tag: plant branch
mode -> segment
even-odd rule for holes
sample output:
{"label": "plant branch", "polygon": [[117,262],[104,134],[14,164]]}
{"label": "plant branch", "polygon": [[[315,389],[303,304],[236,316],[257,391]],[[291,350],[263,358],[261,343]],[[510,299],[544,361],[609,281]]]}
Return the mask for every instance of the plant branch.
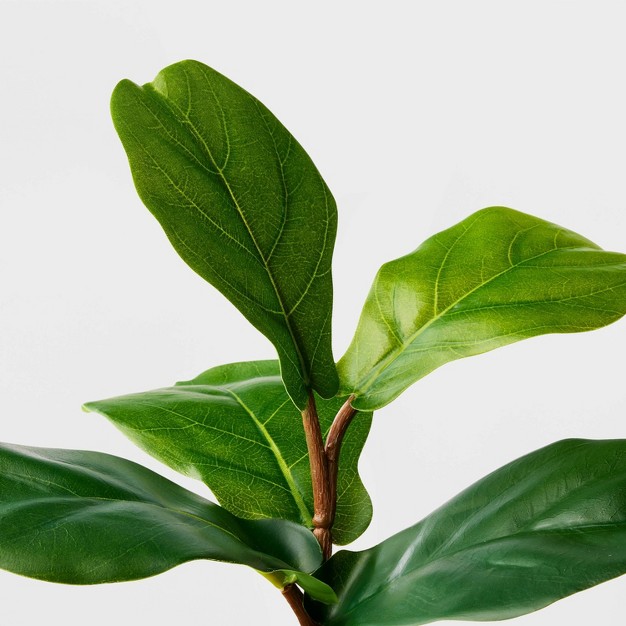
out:
{"label": "plant branch", "polygon": [[331,527],[334,520],[337,501],[337,487],[339,460],[342,442],[346,432],[353,418],[358,411],[351,406],[352,401],[355,397],[353,393],[340,409],[335,417],[328,434],[326,441],[325,451],[328,469],[328,477],[330,492],[331,514]]}
{"label": "plant branch", "polygon": [[307,613],[304,607],[303,600],[304,596],[300,589],[294,584],[289,584],[282,589],[282,593],[294,612],[301,626],[319,626]]}
{"label": "plant branch", "polygon": [[332,544],[331,529],[333,518],[333,506],[331,496],[331,488],[329,478],[328,464],[313,393],[310,391],[307,405],[302,415],[310,463],[314,504],[314,514],[313,518],[314,534],[320,544],[325,560],[329,559],[332,553]]}

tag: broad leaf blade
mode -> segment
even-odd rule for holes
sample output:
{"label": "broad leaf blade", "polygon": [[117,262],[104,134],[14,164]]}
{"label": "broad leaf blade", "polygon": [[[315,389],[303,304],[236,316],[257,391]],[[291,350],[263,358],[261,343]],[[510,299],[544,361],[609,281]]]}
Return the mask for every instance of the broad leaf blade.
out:
{"label": "broad leaf blade", "polygon": [[331,260],[336,230],[336,206],[328,188],[305,151],[266,107],[244,90],[214,70],[196,61],[184,61],[163,69],[154,81],[141,87],[127,80],[120,82],[113,93],[111,106],[113,121],[127,153],[138,193],[146,206],[160,222],[175,249],[191,268],[221,291],[275,346],[280,358],[282,374],[290,396],[301,409],[306,405],[309,386],[326,398],[336,394],[338,380],[331,349],[331,323],[332,295]]}
{"label": "broad leaf blade", "polygon": [[532,612],[568,595],[626,573],[626,440],[589,441],[566,439],[521,458],[482,479],[416,525],[363,552],[339,552],[315,574],[336,590],[340,602],[331,608],[312,604],[311,613],[326,626],[392,626],[424,624],[444,619],[501,620]]}
{"label": "broad leaf blade", "polygon": [[[140,447],[176,470],[204,481],[224,507],[236,515],[246,518],[273,517],[288,519],[310,527],[313,514],[313,499],[307,447],[300,414],[290,401],[280,378],[278,361],[257,361],[231,364],[210,369],[193,380],[171,387],[85,404],[86,409],[100,413],[109,419]],[[357,538],[370,523],[372,512],[371,501],[358,475],[357,464],[371,424],[371,413],[357,415],[346,436],[340,460],[337,511],[333,534],[335,543],[346,544]],[[339,398],[328,400],[316,398],[322,432],[327,432],[342,402]]]}
{"label": "broad leaf blade", "polygon": [[626,255],[604,251],[581,236],[535,217],[502,207],[494,207],[479,211],[457,225],[430,238],[413,253],[383,265],[376,277],[364,307],[354,339],[338,366],[342,382],[342,392],[357,394],[353,406],[362,410],[374,410],[387,404],[413,383],[447,362],[488,351],[522,339],[548,333],[565,333],[591,330],[614,322],[626,313]]}
{"label": "broad leaf blade", "polygon": [[0,443],[0,567],[18,574],[50,581],[75,584],[90,584],[138,579],[154,575],[193,559],[211,559],[247,565],[263,572],[287,573],[299,580],[302,573],[303,582],[315,593],[321,586],[308,584],[310,572],[321,564],[321,552],[310,532],[290,522],[279,520],[241,520],[214,504],[139,465],[115,456],[93,452],[36,448]]}

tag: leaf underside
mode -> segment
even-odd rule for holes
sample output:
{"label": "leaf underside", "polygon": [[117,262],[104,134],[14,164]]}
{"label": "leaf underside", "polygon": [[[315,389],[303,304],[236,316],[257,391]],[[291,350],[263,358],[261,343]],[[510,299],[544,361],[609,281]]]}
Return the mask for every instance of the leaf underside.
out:
{"label": "leaf underside", "polygon": [[115,456],[94,452],[37,448],[0,443],[0,567],[17,574],[53,582],[85,584],[125,581],[149,577],[193,559],[209,559],[247,565],[262,572],[291,577],[313,594],[324,599],[330,590],[322,583],[311,581],[308,574],[322,562],[319,546],[309,531],[291,522],[280,520],[242,520],[216,505],[137,464]]}
{"label": "leaf underside", "polygon": [[565,440],[539,450],[504,466],[467,489],[418,524],[363,552],[340,551],[315,574],[335,589],[340,601],[329,608],[313,602],[308,607],[313,616],[326,626],[415,626],[441,620],[502,620],[532,612],[566,596],[626,573],[626,440]]}
{"label": "leaf underside", "polygon": [[[179,472],[202,480],[225,508],[237,516],[250,519],[269,517],[288,519],[311,528],[313,513],[313,499],[308,452],[300,414],[290,401],[279,375],[278,361],[258,361],[230,364],[210,369],[194,379],[172,387],[87,403],[84,408],[104,415],[132,440],[149,453]],[[333,533],[334,543],[345,544],[354,540],[367,528],[372,516],[371,500],[358,474],[358,460],[371,424],[371,413],[360,413],[353,422],[344,440],[340,461],[337,510]],[[324,400],[318,397],[317,404],[322,432],[326,433],[343,401],[339,398]]]}
{"label": "leaf underside", "polygon": [[300,410],[306,405],[309,387],[330,398],[337,392],[338,380],[331,348],[332,281],[331,264],[337,221],[336,204],[318,171],[302,147],[262,103],[218,72],[196,61],[183,61],[163,69],[154,81],[141,87],[125,79],[116,86],[111,101],[112,118],[127,154],[139,196],[160,223],[177,252],[192,269],[218,289],[276,346],[287,391]]}
{"label": "leaf underside", "polygon": [[342,394],[357,394],[353,406],[361,410],[374,410],[390,402],[409,386],[438,367],[450,361],[478,354],[527,338],[548,333],[565,333],[591,330],[614,322],[626,313],[626,255],[606,251],[577,234],[535,217],[502,207],[493,207],[479,211],[453,227],[430,238],[412,253],[383,265],[379,271],[364,306],[354,339],[338,365]]}

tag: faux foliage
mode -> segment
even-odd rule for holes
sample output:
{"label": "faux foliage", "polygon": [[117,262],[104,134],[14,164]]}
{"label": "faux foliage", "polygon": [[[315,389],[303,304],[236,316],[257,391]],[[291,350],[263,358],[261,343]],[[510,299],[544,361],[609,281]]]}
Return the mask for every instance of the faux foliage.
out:
{"label": "faux foliage", "polygon": [[[90,403],[84,406],[107,417],[138,445],[177,471],[202,480],[226,509],[243,518],[253,519],[261,517],[288,519],[309,527],[313,516],[313,495],[305,435],[301,428],[292,427],[301,420],[281,381],[278,361],[259,361],[233,364],[212,368],[190,381],[179,383],[172,387]],[[369,430],[371,415],[363,412],[348,432],[343,445],[338,487],[337,509],[333,529],[334,543],[343,544],[353,541],[365,530],[371,520],[371,502],[357,472],[357,462]],[[327,434],[335,415],[346,398],[320,399],[316,400],[322,433]]]}
{"label": "faux foliage", "polygon": [[331,351],[331,320],[332,298],[331,261],[336,229],[337,213],[334,199],[308,155],[276,118],[258,100],[214,70],[195,62],[182,62],[164,69],[153,82],[140,87],[125,79],[114,90],[111,105],[113,121],[127,152],[138,194],[159,221],[175,249],[194,271],[218,288],[276,346],[287,391],[301,410],[307,404],[307,390],[311,387],[325,397],[333,397],[339,384]]}
{"label": "faux foliage", "polygon": [[215,366],[193,379],[163,388],[87,403],[85,409],[105,416],[140,447],[175,470],[205,482],[220,504],[213,503],[130,461],[102,453],[0,445],[0,566],[15,573],[58,583],[91,584],[146,578],[193,559],[219,560],[253,567],[280,589],[302,626],[411,626],[444,619],[501,620],[528,613],[568,595],[626,573],[626,440],[564,440],[522,457],[485,477],[417,524],[365,551],[332,550],[361,536],[372,518],[372,504],[357,470],[374,411],[385,406],[415,382],[443,364],[542,334],[587,331],[610,324],[626,314],[626,254],[609,252],[570,230],[509,208],[489,207],[425,241],[413,252],[384,264],[376,275],[352,342],[336,366],[331,350],[332,294],[331,262],[337,224],[336,202],[304,149],[261,102],[215,70],[195,61],[182,61],[162,70],[154,81],[141,87],[125,79],[115,88],[110,109],[140,197],[186,264],[220,291],[274,344],[278,359]]}
{"label": "faux foliage", "polygon": [[337,591],[339,603],[313,606],[311,611],[323,624],[349,626],[424,624],[443,619],[503,620],[536,610],[565,596],[622,574],[626,564],[626,440],[591,441],[585,440],[564,440],[532,453],[501,468],[473,485],[419,523],[391,537],[375,547],[358,553],[343,551],[332,557],[317,574]]}
{"label": "faux foliage", "polygon": [[411,384],[441,365],[453,360],[482,353],[519,340],[547,333],[579,332],[604,326],[620,318],[625,313],[626,291],[624,255],[605,251],[582,236],[532,216],[501,207],[492,207],[477,212],[458,224],[430,238],[412,253],[383,265],[377,275],[364,307],[353,342],[339,363],[344,392],[356,394],[353,407],[370,410],[380,408],[390,402]]}

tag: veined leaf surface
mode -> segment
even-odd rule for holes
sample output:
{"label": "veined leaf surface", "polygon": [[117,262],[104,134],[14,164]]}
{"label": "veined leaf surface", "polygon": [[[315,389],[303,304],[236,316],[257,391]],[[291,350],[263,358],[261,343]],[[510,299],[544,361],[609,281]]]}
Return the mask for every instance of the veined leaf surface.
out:
{"label": "veined leaf surface", "polygon": [[163,69],[154,81],[141,87],[127,80],[120,81],[113,94],[111,107],[114,124],[125,148],[139,196],[160,223],[177,252],[190,267],[219,290],[277,347],[283,377],[289,394],[300,409],[305,407],[310,387],[324,397],[333,397],[339,384],[331,349],[332,280],[331,263],[337,220],[336,207],[331,194],[309,156],[271,112],[253,96],[211,68],[194,61],[183,61]]}
{"label": "veined leaf surface", "polygon": [[[278,361],[258,361],[230,364],[210,369],[194,379],[172,387],[87,403],[84,408],[100,413],[109,419],[140,447],[179,472],[201,479],[213,492],[221,504],[234,514],[245,518],[274,517],[286,519],[311,527],[313,512],[313,498],[308,454],[301,416],[289,399],[279,375]],[[357,538],[369,524],[372,514],[371,501],[358,475],[358,460],[371,425],[371,413],[361,413],[354,420],[345,437],[340,458],[337,511],[332,536],[336,543],[345,544]],[[321,430],[326,433],[343,401],[339,398],[324,400],[318,397],[317,402]]]}
{"label": "veined leaf surface", "polygon": [[482,479],[416,525],[363,552],[340,551],[315,574],[335,589],[340,601],[330,608],[311,602],[310,613],[325,626],[416,626],[444,619],[481,621],[502,620],[535,611],[561,598],[626,573],[626,440],[565,440],[539,450],[517,460]]}
{"label": "veined leaf surface", "polygon": [[277,579],[292,577],[314,595],[326,600],[328,589],[307,575],[321,564],[321,551],[311,533],[298,525],[282,520],[241,520],[216,505],[139,465],[121,458],[96,452],[37,448],[0,444],[0,567],[15,573],[52,582],[87,584],[123,581],[149,577],[193,559],[209,559],[243,564],[272,575]]}
{"label": "veined leaf surface", "polygon": [[503,207],[493,207],[479,211],[453,227],[430,238],[412,253],[383,265],[379,271],[366,301],[354,339],[338,365],[343,393],[356,395],[353,407],[363,410],[374,410],[390,402],[409,386],[438,367],[453,360],[486,352],[522,339],[548,333],[566,333],[592,330],[614,322],[626,313],[626,255],[604,251],[584,237],[538,218]]}

